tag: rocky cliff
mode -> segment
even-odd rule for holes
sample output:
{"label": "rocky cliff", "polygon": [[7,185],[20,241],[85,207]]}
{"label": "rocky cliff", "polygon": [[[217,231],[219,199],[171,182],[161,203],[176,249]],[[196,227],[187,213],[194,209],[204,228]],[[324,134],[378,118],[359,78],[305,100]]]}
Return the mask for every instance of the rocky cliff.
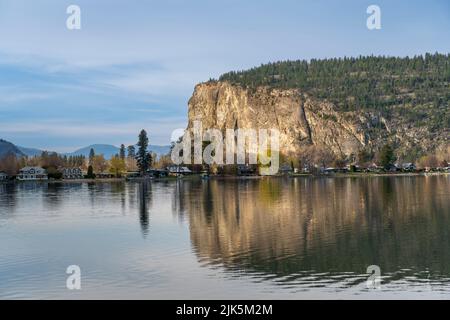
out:
{"label": "rocky cliff", "polygon": [[448,129],[436,132],[395,115],[389,121],[375,111],[368,110],[360,111],[340,111],[332,103],[312,97],[298,89],[279,89],[262,86],[255,89],[247,89],[235,84],[224,81],[212,81],[197,85],[190,101],[188,115],[189,121],[188,128],[192,127],[194,120],[201,120],[204,129],[215,128],[222,130],[239,128],[266,129],[274,128],[280,131],[280,151],[286,155],[296,155],[306,146],[319,146],[330,150],[338,157],[350,158],[356,156],[361,149],[376,151],[384,144],[388,142],[393,143],[400,157],[405,157],[409,154],[418,150],[422,153],[434,152],[438,148],[443,148],[448,145]]}

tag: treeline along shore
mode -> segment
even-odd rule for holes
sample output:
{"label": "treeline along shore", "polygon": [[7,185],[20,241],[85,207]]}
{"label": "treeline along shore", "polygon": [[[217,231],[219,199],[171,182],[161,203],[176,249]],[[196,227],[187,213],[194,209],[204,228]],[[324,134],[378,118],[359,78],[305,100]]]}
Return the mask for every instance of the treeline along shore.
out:
{"label": "treeline along shore", "polygon": [[[56,153],[42,152],[40,156],[26,157],[18,157],[13,154],[7,154],[0,159],[0,181],[75,181],[110,181],[156,179],[166,179],[194,177],[208,178],[233,177],[259,177],[261,165],[217,165],[213,164],[173,165],[170,154],[164,155],[158,157],[148,151],[148,137],[146,131],[142,130],[139,135],[137,147],[131,145],[127,147],[122,144],[119,152],[110,159],[106,159],[103,154],[96,154],[92,148],[88,156],[65,156]],[[387,143],[378,153],[370,157],[365,154],[361,154],[352,162],[336,158],[333,154],[322,149],[310,148],[297,157],[281,155],[278,173],[273,176],[335,176],[429,174],[448,174],[450,170],[450,147],[438,154],[434,154],[421,157],[417,162],[399,162],[396,156],[394,148]]]}

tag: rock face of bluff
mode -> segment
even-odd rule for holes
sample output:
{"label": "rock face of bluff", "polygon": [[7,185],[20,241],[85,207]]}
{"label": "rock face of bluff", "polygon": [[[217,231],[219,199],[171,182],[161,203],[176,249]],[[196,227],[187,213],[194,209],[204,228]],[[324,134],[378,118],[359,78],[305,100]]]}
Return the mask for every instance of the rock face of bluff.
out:
{"label": "rock face of bluff", "polygon": [[423,126],[415,126],[415,122],[399,117],[392,117],[389,121],[375,111],[366,110],[358,111],[340,111],[333,104],[323,100],[317,99],[297,89],[279,89],[262,86],[255,89],[247,89],[235,84],[224,81],[213,81],[197,85],[189,103],[188,120],[188,128],[192,128],[194,120],[201,120],[204,130],[210,128],[216,128],[221,130],[241,128],[258,129],[278,129],[280,133],[280,151],[287,155],[297,155],[303,147],[312,145],[329,149],[337,156],[348,158],[357,155],[359,151],[363,149],[375,151],[388,142],[395,144],[399,156],[406,155],[413,150],[419,149],[424,153],[433,152],[438,148],[442,148],[448,145],[448,129],[441,132],[434,132]]}

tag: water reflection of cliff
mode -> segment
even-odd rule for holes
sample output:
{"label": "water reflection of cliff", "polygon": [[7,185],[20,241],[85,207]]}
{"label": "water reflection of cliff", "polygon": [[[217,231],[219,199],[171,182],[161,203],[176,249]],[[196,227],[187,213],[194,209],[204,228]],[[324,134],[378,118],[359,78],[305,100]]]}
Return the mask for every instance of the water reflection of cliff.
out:
{"label": "water reflection of cliff", "polygon": [[322,179],[277,179],[233,181],[210,181],[190,186],[191,192],[178,194],[184,199],[177,200],[187,209],[192,244],[200,260],[208,264],[219,264],[233,269],[258,271],[273,274],[289,274],[306,270],[314,270],[318,272],[346,271],[364,273],[368,265],[377,264],[385,271],[393,271],[401,267],[411,267],[431,270],[447,276],[450,272],[450,179],[444,176],[438,177],[352,178]]}

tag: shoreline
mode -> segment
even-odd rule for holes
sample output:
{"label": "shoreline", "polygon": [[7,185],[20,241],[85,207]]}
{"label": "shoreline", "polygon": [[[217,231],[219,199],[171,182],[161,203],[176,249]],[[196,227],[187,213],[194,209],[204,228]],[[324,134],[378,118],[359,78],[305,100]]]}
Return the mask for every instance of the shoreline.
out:
{"label": "shoreline", "polygon": [[450,175],[450,172],[435,172],[431,173],[344,173],[322,174],[289,174],[285,175],[263,176],[212,176],[208,179],[223,180],[227,180],[246,179],[251,180],[249,179],[282,178],[352,178],[375,177],[402,177],[415,176],[413,177],[422,176],[445,176]]}
{"label": "shoreline", "polygon": [[0,184],[30,183],[31,182],[36,183],[59,184],[86,183],[109,183],[132,182],[152,181],[156,182],[163,181],[176,181],[181,180],[183,181],[196,180],[256,180],[263,179],[286,178],[364,178],[387,177],[414,177],[425,176],[423,177],[432,176],[450,176],[450,172],[433,172],[429,173],[344,173],[322,174],[315,175],[313,174],[289,174],[285,175],[263,176],[256,175],[252,176],[242,176],[226,175],[210,176],[206,179],[203,179],[201,175],[199,174],[192,175],[179,178],[177,177],[151,178],[152,179],[140,178],[129,179],[125,178],[111,178],[89,179],[57,180],[36,180],[20,181],[16,180],[0,181]]}

